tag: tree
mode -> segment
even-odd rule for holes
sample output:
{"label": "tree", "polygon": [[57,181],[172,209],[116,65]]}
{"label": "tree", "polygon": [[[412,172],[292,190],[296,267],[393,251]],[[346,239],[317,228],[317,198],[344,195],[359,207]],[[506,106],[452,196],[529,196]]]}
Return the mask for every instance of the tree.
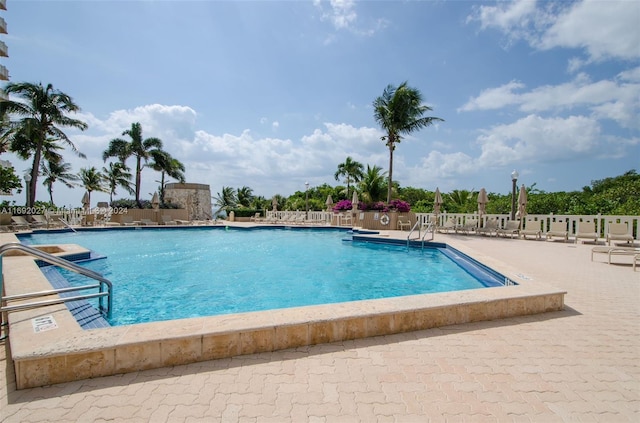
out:
{"label": "tree", "polygon": [[20,177],[16,175],[13,167],[5,167],[0,162],[0,193],[10,193],[14,189],[18,189],[22,188]]}
{"label": "tree", "polygon": [[45,87],[41,84],[23,83],[8,83],[4,90],[7,94],[18,96],[22,101],[7,100],[0,102],[0,115],[5,116],[5,114],[16,116],[18,120],[9,122],[4,136],[11,142],[11,150],[20,152],[21,157],[33,157],[29,190],[29,207],[34,205],[36,198],[36,192],[41,160],[45,144],[50,143],[56,145],[59,141],[70,147],[75,153],[84,158],[61,128],[67,127],[84,130],[89,126],[80,120],[69,117],[68,114],[80,111],[79,107],[67,94],[55,89],[50,83]]}
{"label": "tree", "polygon": [[103,159],[106,163],[107,158],[112,157],[118,158],[121,163],[126,166],[126,160],[130,157],[134,156],[136,160],[135,181],[135,199],[138,207],[141,207],[140,199],[141,179],[141,172],[147,162],[158,150],[162,150],[162,141],[158,138],[152,137],[143,140],[141,123],[133,123],[130,129],[124,131],[122,134],[131,137],[131,142],[120,138],[116,138],[111,140],[108,147],[103,153]]}
{"label": "tree", "polygon": [[237,189],[236,194],[237,201],[237,205],[244,207],[250,207],[253,200],[253,191],[250,187],[244,186]]}
{"label": "tree", "polygon": [[359,184],[362,192],[362,196],[361,201],[373,202],[383,201],[387,182],[386,179],[386,172],[383,172],[381,167],[375,165],[372,167],[367,164],[367,170]]}
{"label": "tree", "polygon": [[79,174],[79,178],[83,186],[87,192],[89,197],[89,203],[90,205],[91,192],[95,191],[100,192],[107,192],[107,189],[104,185],[104,175],[98,171],[94,166],[90,168],[82,168]]}
{"label": "tree", "polygon": [[221,193],[217,194],[215,205],[217,206],[219,210],[228,210],[236,207],[237,201],[235,191],[232,187],[224,187],[223,185]]}
{"label": "tree", "polygon": [[69,188],[73,188],[75,185],[74,181],[78,181],[79,177],[75,174],[71,173],[71,164],[64,162],[60,156],[60,160],[49,160],[45,163],[41,163],[40,175],[44,176],[45,178],[43,182],[48,191],[51,205],[54,205],[53,194],[53,184],[58,181],[62,183]]}
{"label": "tree", "polygon": [[150,166],[155,170],[161,172],[161,177],[159,193],[160,197],[160,202],[164,205],[165,185],[165,176],[178,180],[181,184],[185,182],[185,165],[173,157],[166,151],[157,149],[150,152],[153,161]]}
{"label": "tree", "polygon": [[127,167],[120,162],[110,163],[108,168],[104,167],[101,169],[104,175],[104,179],[107,185],[110,196],[110,203],[113,203],[113,196],[117,193],[116,190],[119,186],[125,189],[128,193],[133,195],[135,192],[130,181],[132,176]]}
{"label": "tree", "polygon": [[412,133],[422,128],[427,127],[438,121],[444,121],[440,118],[422,116],[427,112],[433,110],[429,106],[422,104],[422,96],[419,90],[409,87],[406,81],[396,87],[388,85],[381,96],[375,99],[373,103],[375,120],[387,134],[380,138],[386,142],[389,152],[389,161],[387,202],[391,202],[392,192],[393,160],[393,153],[397,144],[401,141],[402,135]]}
{"label": "tree", "polygon": [[364,175],[363,173],[364,167],[360,162],[354,161],[351,157],[347,157],[344,163],[339,164],[336,172],[334,176],[337,181],[342,177],[345,177],[345,181],[347,185],[346,199],[350,199],[350,188],[351,182],[357,183],[361,180]]}

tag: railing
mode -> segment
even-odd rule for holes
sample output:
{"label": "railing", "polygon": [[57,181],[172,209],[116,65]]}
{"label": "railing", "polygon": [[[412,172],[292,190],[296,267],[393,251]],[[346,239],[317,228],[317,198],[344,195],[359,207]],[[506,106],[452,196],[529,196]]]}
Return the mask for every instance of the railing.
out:
{"label": "railing", "polygon": [[[111,282],[98,273],[83,267],[64,259],[25,245],[17,243],[8,243],[0,246],[0,260],[6,252],[13,250],[21,251],[51,264],[80,274],[98,281],[98,284],[47,290],[31,293],[3,296],[2,281],[0,277],[0,318],[4,312],[24,310],[63,303],[71,301],[94,298],[99,298],[99,307],[98,311],[107,318],[111,318],[112,308],[113,287]],[[22,300],[48,296],[89,289],[98,289],[98,293],[82,294],[70,297],[63,297],[47,300],[3,306],[8,301]],[[105,296],[107,299],[107,304],[105,308],[104,301]]]}
{"label": "railing", "polygon": [[[427,234],[431,233],[432,235],[431,240],[435,239],[433,234],[435,229],[432,221],[427,221],[427,223],[422,222],[419,218],[410,231],[407,237],[407,247],[409,247],[411,239],[411,236],[417,229],[418,233],[418,238],[415,239],[421,240],[422,244],[422,248],[424,248],[424,244]],[[423,227],[424,229],[424,235],[421,235]]]}
{"label": "railing", "polygon": [[[628,233],[632,235],[635,240],[640,240],[640,216],[620,215],[567,215],[545,214],[528,214],[522,220],[532,220],[538,223],[543,234],[549,231],[552,222],[562,221],[566,223],[569,236],[575,236],[579,222],[593,222],[595,232],[603,239],[608,232],[610,223],[623,223],[627,225]],[[484,227],[488,219],[496,219],[500,228],[504,228],[507,221],[511,220],[509,214],[484,214],[479,218],[478,213],[449,213],[443,212],[436,216],[428,213],[416,213],[417,221],[426,223],[431,219],[436,219],[436,227],[441,227],[449,219],[453,218],[458,226],[463,226],[465,222],[471,219],[477,219],[479,227]]]}

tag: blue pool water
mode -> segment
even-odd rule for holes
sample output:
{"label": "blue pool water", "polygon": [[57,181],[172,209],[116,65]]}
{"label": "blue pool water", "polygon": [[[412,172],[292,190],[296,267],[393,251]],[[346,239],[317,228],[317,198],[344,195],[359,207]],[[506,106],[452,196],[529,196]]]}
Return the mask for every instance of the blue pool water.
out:
{"label": "blue pool water", "polygon": [[[78,244],[108,258],[82,263],[87,267],[100,273],[113,282],[114,289],[112,325],[117,325],[320,304],[480,288],[486,287],[488,283],[478,280],[438,248],[411,248],[395,245],[344,241],[350,236],[341,230],[233,229],[215,228],[117,230],[34,234],[20,238],[24,244]],[[73,273],[64,273],[71,284],[86,284],[86,279]]]}

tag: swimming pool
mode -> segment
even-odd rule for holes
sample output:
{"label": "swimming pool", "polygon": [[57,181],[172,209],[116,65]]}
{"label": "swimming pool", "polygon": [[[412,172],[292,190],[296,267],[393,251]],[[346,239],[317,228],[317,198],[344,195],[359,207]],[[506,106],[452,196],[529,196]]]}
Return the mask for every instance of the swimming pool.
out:
{"label": "swimming pool", "polygon": [[[363,242],[349,242],[350,236],[343,230],[230,229],[214,228],[119,230],[54,233],[41,233],[20,237],[24,244],[79,244],[108,258],[87,262],[85,266],[102,274],[114,283],[114,309],[111,325],[120,325],[323,304],[500,286],[500,279],[477,268],[470,272],[469,260],[463,260],[464,266],[459,263],[460,255],[437,248],[420,249],[397,245]],[[72,273],[64,273],[72,285],[86,283],[82,277]]]}

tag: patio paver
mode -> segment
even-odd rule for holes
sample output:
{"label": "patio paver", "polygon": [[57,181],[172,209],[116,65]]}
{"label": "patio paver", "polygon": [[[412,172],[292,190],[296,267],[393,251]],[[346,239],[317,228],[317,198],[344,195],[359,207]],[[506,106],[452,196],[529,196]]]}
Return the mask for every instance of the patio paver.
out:
{"label": "patio paver", "polygon": [[[640,273],[627,264],[612,264],[590,259],[592,245],[438,234],[435,239],[488,259],[507,262],[523,276],[534,281],[554,280],[553,285],[567,290],[565,310],[546,314],[466,324],[415,332],[245,356],[16,391],[12,366],[7,359],[7,345],[0,343],[0,422],[142,421],[343,422],[388,422],[461,421],[485,422],[521,421],[544,422],[567,421],[640,422]],[[389,236],[407,236],[394,231]]]}

